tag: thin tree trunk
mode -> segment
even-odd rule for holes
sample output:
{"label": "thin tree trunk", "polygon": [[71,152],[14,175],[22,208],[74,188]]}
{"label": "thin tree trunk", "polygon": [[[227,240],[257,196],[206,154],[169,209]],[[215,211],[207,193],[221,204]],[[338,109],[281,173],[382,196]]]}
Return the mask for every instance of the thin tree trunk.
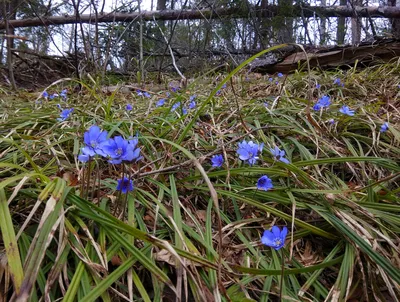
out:
{"label": "thin tree trunk", "polygon": [[[345,17],[340,17],[338,18],[337,33],[337,39],[336,43],[339,45],[343,45],[345,40],[345,35],[346,29],[345,27],[346,21]],[[346,5],[347,0],[340,0],[340,5]]]}
{"label": "thin tree trunk", "polygon": [[15,80],[14,75],[13,66],[12,53],[13,43],[13,39],[12,37],[14,33],[10,28],[8,20],[8,12],[7,5],[6,1],[3,1],[3,13],[7,38],[6,39],[7,43],[6,48],[7,46],[7,62],[9,79],[12,89],[15,90],[17,89]]}

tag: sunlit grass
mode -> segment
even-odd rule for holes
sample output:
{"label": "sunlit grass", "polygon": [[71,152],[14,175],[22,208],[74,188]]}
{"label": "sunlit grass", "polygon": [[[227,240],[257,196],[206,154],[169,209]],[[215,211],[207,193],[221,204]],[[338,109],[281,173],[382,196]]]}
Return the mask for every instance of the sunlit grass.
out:
{"label": "sunlit grass", "polygon": [[[0,129],[0,198],[2,221],[0,272],[3,300],[11,300],[17,293],[21,299],[54,301],[61,298],[65,301],[95,301],[98,297],[105,301],[173,301],[178,297],[183,301],[276,301],[280,293],[281,258],[278,252],[260,244],[262,231],[275,225],[288,227],[289,231],[284,249],[285,266],[282,293],[285,301],[361,300],[372,296],[383,301],[399,296],[400,170],[399,93],[400,75],[396,63],[377,66],[362,70],[296,73],[282,76],[255,76],[244,71],[245,63],[228,75],[222,75],[216,83],[193,84],[176,92],[162,91],[148,98],[120,92],[102,93],[99,83],[85,82],[81,93],[69,92],[67,100],[38,98],[38,94],[5,94],[1,96]],[[79,162],[78,156],[83,145],[83,135],[93,124],[107,131],[109,136],[138,137],[143,160],[126,166],[124,173],[133,179],[135,189],[126,196],[116,191],[117,180],[122,176],[122,168],[99,157],[85,164]],[[239,160],[236,150],[243,140],[265,144],[257,164],[251,166]],[[257,181],[263,174],[272,179],[273,190],[257,190]],[[332,104],[319,112],[311,109],[323,95],[329,95]],[[274,146],[284,150],[289,165],[274,159],[270,151]],[[60,111],[57,106],[75,109],[65,121],[58,121]],[[211,167],[211,156],[221,154],[224,160],[222,167]],[[345,104],[355,111],[354,117],[341,114],[339,110]],[[49,87],[49,93],[62,91],[70,81]],[[196,108],[187,108],[191,95],[196,95]],[[379,132],[384,122],[390,122],[387,132]],[[166,98],[165,106],[155,107],[160,98]],[[6,246],[18,243],[19,253]],[[344,87],[333,83],[339,77]],[[126,110],[126,104],[132,104],[132,110]],[[171,109],[179,101],[181,106]]]}

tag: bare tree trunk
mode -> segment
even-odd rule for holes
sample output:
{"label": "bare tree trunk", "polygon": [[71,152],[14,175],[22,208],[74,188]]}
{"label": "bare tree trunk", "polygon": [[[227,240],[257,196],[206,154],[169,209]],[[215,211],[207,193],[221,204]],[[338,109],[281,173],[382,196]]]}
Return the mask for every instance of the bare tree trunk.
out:
{"label": "bare tree trunk", "polygon": [[17,89],[15,80],[14,75],[13,69],[12,50],[14,42],[13,39],[14,31],[10,29],[8,19],[8,11],[11,11],[12,7],[7,5],[6,1],[3,1],[3,15],[5,23],[7,47],[7,63],[9,74],[9,79],[12,89],[15,90]]}
{"label": "bare tree trunk", "polygon": [[[359,44],[361,40],[361,26],[359,16],[358,16],[351,18],[352,39],[352,45]],[[352,0],[352,4],[353,8],[356,6],[362,5],[362,1],[360,0]]]}
{"label": "bare tree trunk", "polygon": [[[400,39],[400,20],[398,19],[390,19],[391,24],[392,26],[391,31],[395,39]],[[395,0],[388,0],[388,6],[391,6],[396,7],[397,1]]]}
{"label": "bare tree trunk", "polygon": [[[345,17],[339,17],[338,20],[336,42],[339,45],[343,45],[345,40],[345,34],[346,30],[345,25],[346,25],[346,21]],[[347,0],[340,0],[340,5],[346,5]]]}
{"label": "bare tree trunk", "polygon": [[[320,43],[318,44],[322,45],[326,44],[327,40],[326,24],[327,20],[325,17],[321,17],[320,20]],[[326,6],[326,0],[321,0],[321,6]]]}

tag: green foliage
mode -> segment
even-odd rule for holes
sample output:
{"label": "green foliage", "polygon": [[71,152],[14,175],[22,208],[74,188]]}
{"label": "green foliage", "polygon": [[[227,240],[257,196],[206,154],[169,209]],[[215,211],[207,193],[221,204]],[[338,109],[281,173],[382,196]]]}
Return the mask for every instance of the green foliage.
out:
{"label": "green foliage", "polygon": [[[5,105],[0,115],[2,125],[0,143],[0,207],[1,247],[6,250],[2,257],[10,262],[0,273],[5,283],[6,301],[21,288],[20,299],[79,301],[123,301],[123,296],[135,301],[156,301],[177,296],[192,301],[274,301],[279,294],[282,260],[277,252],[260,244],[261,233],[273,225],[287,226],[290,231],[284,249],[283,295],[286,300],[362,300],[364,289],[379,297],[398,297],[400,277],[397,242],[400,233],[399,164],[399,122],[394,109],[398,104],[400,75],[395,65],[376,66],[367,70],[329,73],[300,72],[268,82],[268,78],[253,79],[251,74],[244,74],[243,69],[254,57],[242,64],[216,84],[195,84],[188,89],[174,92],[167,99],[165,91],[147,98],[118,91],[106,96],[97,81],[82,82],[84,93],[77,95],[70,93],[66,101],[43,99],[36,104],[21,93],[18,99],[2,97]],[[127,165],[124,173],[133,177],[135,190],[122,198],[115,188],[121,173],[119,167],[99,158],[90,161],[90,170],[77,160],[85,131],[95,124],[108,131],[109,135],[138,136],[143,160]],[[256,165],[250,166],[240,161],[236,153],[238,143],[245,139],[266,145]],[[307,113],[308,102],[312,105],[325,94],[329,94],[332,103],[328,109]],[[262,174],[272,178],[274,189],[267,191],[256,190],[256,181]],[[197,106],[184,115],[182,109],[171,110],[177,101],[186,107],[192,94],[196,94]],[[274,159],[268,149],[276,146],[285,151],[290,165]],[[58,121],[57,103],[76,110],[64,121]],[[221,168],[211,168],[210,158],[221,153],[225,161]],[[357,111],[354,117],[341,115],[338,110],[344,104]],[[343,88],[332,83],[337,76],[346,84]],[[166,106],[154,107],[160,98],[166,98]],[[388,132],[380,132],[380,126],[388,120]],[[126,104],[132,104],[132,111],[125,110]],[[18,245],[19,253],[8,247]],[[391,75],[382,80],[381,74]]]}

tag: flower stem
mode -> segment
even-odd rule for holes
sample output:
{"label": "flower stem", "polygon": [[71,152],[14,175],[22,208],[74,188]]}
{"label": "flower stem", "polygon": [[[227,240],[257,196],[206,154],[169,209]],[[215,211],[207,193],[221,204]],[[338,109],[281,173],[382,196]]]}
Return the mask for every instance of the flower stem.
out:
{"label": "flower stem", "polygon": [[284,274],[285,259],[284,258],[284,250],[282,247],[281,252],[281,257],[282,265],[281,272],[280,289],[279,300],[280,302],[284,301],[282,299],[283,288]]}

